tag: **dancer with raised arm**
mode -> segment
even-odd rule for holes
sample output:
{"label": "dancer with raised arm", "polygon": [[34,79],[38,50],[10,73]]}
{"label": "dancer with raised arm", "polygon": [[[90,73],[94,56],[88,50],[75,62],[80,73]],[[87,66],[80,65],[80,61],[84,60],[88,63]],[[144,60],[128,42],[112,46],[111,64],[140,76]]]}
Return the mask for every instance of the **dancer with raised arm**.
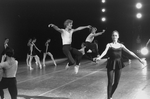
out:
{"label": "dancer with raised arm", "polygon": [[45,68],[45,60],[47,55],[49,55],[51,58],[55,66],[57,66],[57,65],[54,59],[52,54],[49,52],[48,51],[49,44],[51,40],[52,39],[48,39],[45,44],[46,48],[45,52],[43,54],[43,65]]}
{"label": "dancer with raised arm", "polygon": [[98,36],[103,34],[105,31],[104,29],[102,32],[100,32],[96,33],[97,29],[98,28],[92,27],[91,30],[91,32],[87,37],[85,41],[86,51],[85,50],[86,55],[90,50],[92,54],[92,56],[88,56],[92,58],[91,60],[93,60],[94,57],[98,57],[99,53],[97,47],[97,45],[93,42],[94,38]]}
{"label": "dancer with raised arm", "polygon": [[6,61],[3,60],[0,64],[0,69],[4,69],[2,70],[4,71],[2,75],[2,80],[0,82],[0,97],[1,97],[0,99],[4,99],[4,93],[3,89],[4,89],[8,88],[9,94],[10,92],[11,99],[17,99],[18,90],[17,89],[17,84],[16,75],[18,67],[18,61],[13,57],[14,55],[14,50],[12,48],[8,47],[5,49]]}
{"label": "dancer with raised arm", "polygon": [[109,57],[107,61],[107,67],[106,65],[107,71],[108,82],[107,91],[107,99],[112,99],[113,94],[115,91],[118,85],[120,79],[121,73],[121,71],[124,66],[122,59],[122,50],[123,50],[131,55],[137,59],[143,64],[145,63],[145,60],[140,59],[138,56],[131,51],[126,48],[123,44],[118,42],[119,35],[118,31],[114,30],[116,31],[113,31],[112,36],[112,42],[107,44],[105,49],[101,55],[97,58],[95,59],[99,60],[108,53],[108,57]]}
{"label": "dancer with raised arm", "polygon": [[35,58],[36,64],[37,65],[38,65],[41,70],[42,68],[42,67],[39,56],[36,54],[36,50],[40,52],[42,51],[40,50],[39,50],[35,44],[36,40],[35,38],[31,41],[30,50],[31,52],[30,53],[29,66],[30,70],[33,70],[32,65],[31,67],[32,63],[32,59]]}
{"label": "dancer with raised arm", "polygon": [[5,60],[6,60],[6,56],[5,51],[8,46],[9,39],[7,38],[5,38],[4,43],[4,48],[2,53],[1,62]]}
{"label": "dancer with raised arm", "polygon": [[[64,25],[65,29],[62,29],[57,26],[53,24],[49,24],[48,27],[52,27],[56,30],[61,33],[62,42],[63,48],[63,52],[67,58],[69,63],[67,63],[66,68],[66,69],[70,67],[68,66],[74,65],[76,62],[75,71],[75,72],[77,72],[76,70],[80,69],[79,68],[79,61],[82,56],[82,54],[76,49],[71,47],[72,40],[72,36],[74,32],[85,29],[85,28],[89,28],[91,27],[90,25],[86,26],[82,26],[75,29],[72,29],[73,24],[73,20],[67,19],[64,23]],[[71,53],[73,53],[75,55],[75,59],[73,58]]]}

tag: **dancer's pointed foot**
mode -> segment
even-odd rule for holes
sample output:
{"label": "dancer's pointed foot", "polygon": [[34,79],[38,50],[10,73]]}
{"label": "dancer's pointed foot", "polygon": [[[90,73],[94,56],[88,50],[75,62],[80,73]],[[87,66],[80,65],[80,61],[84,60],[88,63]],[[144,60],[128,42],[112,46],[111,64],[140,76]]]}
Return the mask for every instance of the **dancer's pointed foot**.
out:
{"label": "dancer's pointed foot", "polygon": [[44,67],[47,65],[43,64],[43,68]]}
{"label": "dancer's pointed foot", "polygon": [[79,70],[79,65],[76,65],[75,68],[74,66],[75,74],[77,74]]}
{"label": "dancer's pointed foot", "polygon": [[30,66],[30,68],[28,69],[32,70],[34,69]]}
{"label": "dancer's pointed foot", "polygon": [[39,65],[40,69],[42,69],[42,65]]}
{"label": "dancer's pointed foot", "polygon": [[70,68],[69,65],[69,64],[68,62],[65,68],[66,69]]}
{"label": "dancer's pointed foot", "polygon": [[36,66],[38,65],[38,62],[35,62]]}
{"label": "dancer's pointed foot", "polygon": [[56,65],[58,64],[54,63],[55,66],[58,66]]}
{"label": "dancer's pointed foot", "polygon": [[130,60],[129,58],[128,63],[131,64],[131,59]]}

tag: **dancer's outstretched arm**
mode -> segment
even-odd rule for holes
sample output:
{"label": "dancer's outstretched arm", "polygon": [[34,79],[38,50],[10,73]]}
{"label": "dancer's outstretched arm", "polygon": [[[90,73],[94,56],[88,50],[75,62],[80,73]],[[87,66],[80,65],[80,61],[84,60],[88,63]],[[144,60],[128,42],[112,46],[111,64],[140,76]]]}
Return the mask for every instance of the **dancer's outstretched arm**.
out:
{"label": "dancer's outstretched arm", "polygon": [[143,64],[145,64],[144,61],[140,58],[134,53],[128,49],[122,44],[123,50],[125,51],[137,59]]}
{"label": "dancer's outstretched arm", "polygon": [[61,33],[63,32],[62,29],[61,29],[57,26],[53,24],[49,24],[48,27],[52,27],[57,31]]}
{"label": "dancer's outstretched arm", "polygon": [[33,44],[36,49],[40,52],[42,51],[40,50],[39,50],[35,44]]}
{"label": "dancer's outstretched arm", "polygon": [[94,35],[95,37],[101,35],[106,31],[104,30],[101,32],[95,33]]}
{"label": "dancer's outstretched arm", "polygon": [[81,26],[75,29],[73,29],[73,33],[74,32],[88,28],[91,28],[91,25],[87,25],[89,26]]}
{"label": "dancer's outstretched arm", "polygon": [[110,44],[107,44],[105,49],[102,53],[98,58],[95,59],[98,60],[99,60],[106,55],[110,46]]}

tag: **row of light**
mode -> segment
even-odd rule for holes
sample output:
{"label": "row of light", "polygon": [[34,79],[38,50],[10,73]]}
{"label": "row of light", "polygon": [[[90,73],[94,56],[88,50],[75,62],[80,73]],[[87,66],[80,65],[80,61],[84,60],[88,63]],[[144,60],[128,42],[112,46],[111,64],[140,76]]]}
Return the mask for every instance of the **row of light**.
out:
{"label": "row of light", "polygon": [[[106,17],[103,16],[101,19],[102,22],[105,22],[106,21]],[[105,10],[107,9],[103,8],[101,9],[102,13],[105,13],[107,11]],[[107,0],[102,0],[103,5],[106,1]]]}
{"label": "row of light", "polygon": [[[139,1],[136,5],[136,8],[139,10],[142,8],[142,5]],[[136,16],[138,19],[142,18],[142,14],[139,12],[136,14]],[[106,21],[106,17],[103,16],[101,19],[102,22],[105,22]],[[105,10],[107,9],[103,8],[101,9],[102,13],[105,13],[107,11]],[[100,1],[104,4],[105,2],[106,4],[106,0],[105,0]]]}
{"label": "row of light", "polygon": [[[141,54],[144,55],[148,55],[149,51],[147,47],[148,46],[144,47],[141,49]],[[138,2],[137,4],[136,2],[136,7],[138,10],[138,11],[140,11],[142,7],[142,3]],[[139,12],[137,13],[136,16],[138,19],[142,18],[142,14]]]}
{"label": "row of light", "polygon": [[[142,5],[139,1],[136,5],[136,8],[139,10],[142,8]],[[142,18],[142,14],[139,12],[136,14],[136,16],[138,19]]]}

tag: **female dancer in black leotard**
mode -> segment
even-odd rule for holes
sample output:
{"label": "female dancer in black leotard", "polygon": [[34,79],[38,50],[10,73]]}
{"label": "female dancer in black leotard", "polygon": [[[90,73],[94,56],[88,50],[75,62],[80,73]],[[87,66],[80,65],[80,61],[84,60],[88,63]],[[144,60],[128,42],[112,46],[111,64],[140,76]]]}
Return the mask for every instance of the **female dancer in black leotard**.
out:
{"label": "female dancer in black leotard", "polygon": [[31,50],[30,54],[29,65],[31,71],[33,69],[31,65],[33,57],[34,59],[35,57],[36,63],[37,61],[36,65],[39,65],[40,69],[42,69],[42,67],[39,56],[37,55],[35,51],[38,50],[40,52],[42,51],[38,49],[35,44],[36,40],[37,39],[33,39],[31,42],[30,47],[30,52]]}
{"label": "female dancer in black leotard", "polygon": [[108,51],[108,58],[109,56],[108,60],[106,68],[107,68],[108,83],[107,92],[107,99],[112,99],[112,96],[116,89],[118,85],[120,78],[121,74],[121,70],[124,66],[122,59],[122,50],[126,51],[127,52],[131,55],[136,58],[142,63],[144,64],[144,60],[142,60],[136,55],[131,51],[127,49],[124,45],[118,42],[119,35],[118,31],[113,31],[112,36],[113,43],[112,41],[112,43],[108,43],[105,50],[104,51],[97,59],[98,60],[99,60],[104,56],[105,56]]}
{"label": "female dancer in black leotard", "polygon": [[57,65],[54,59],[52,54],[49,52],[48,51],[49,44],[51,40],[52,39],[48,39],[45,44],[46,48],[46,50],[43,54],[43,66],[45,66],[45,60],[47,55],[49,55],[51,58],[55,66],[57,66]]}
{"label": "female dancer in black leotard", "polygon": [[31,54],[30,51],[31,53],[30,48],[32,39],[29,39],[27,45],[28,49],[27,50],[27,55],[26,62],[27,66],[29,66],[30,54]]}

